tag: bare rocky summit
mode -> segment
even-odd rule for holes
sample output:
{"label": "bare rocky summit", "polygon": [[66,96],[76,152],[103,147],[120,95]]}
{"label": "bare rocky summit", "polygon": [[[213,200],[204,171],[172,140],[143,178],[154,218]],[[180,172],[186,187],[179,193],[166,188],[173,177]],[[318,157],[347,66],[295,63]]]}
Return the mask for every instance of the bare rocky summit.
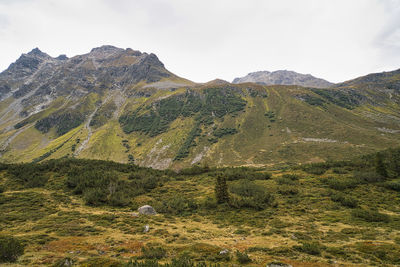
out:
{"label": "bare rocky summit", "polygon": [[323,88],[327,88],[333,86],[333,84],[323,79],[317,78],[309,74],[301,74],[293,71],[283,70],[273,71],[275,72],[264,71],[252,72],[245,76],[240,78],[235,78],[233,81],[234,84],[244,83],[248,82],[252,82],[264,85],[297,85],[305,87]]}

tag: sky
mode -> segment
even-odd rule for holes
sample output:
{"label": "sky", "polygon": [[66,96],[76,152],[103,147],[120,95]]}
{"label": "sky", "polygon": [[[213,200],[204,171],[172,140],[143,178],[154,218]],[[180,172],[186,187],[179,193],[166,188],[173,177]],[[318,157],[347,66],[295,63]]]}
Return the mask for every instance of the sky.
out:
{"label": "sky", "polygon": [[218,78],[229,81],[255,71],[265,70],[272,71],[285,69],[316,76],[332,82],[340,82],[370,73],[400,69],[400,0],[218,0],[36,0],[0,0],[0,71],[4,70],[22,54],[28,52],[36,47],[54,57],[64,53],[69,57],[87,53],[94,47],[105,45],[112,45],[123,48],[130,48],[144,52],[155,53],[170,71],[180,76],[196,82],[205,82]]}

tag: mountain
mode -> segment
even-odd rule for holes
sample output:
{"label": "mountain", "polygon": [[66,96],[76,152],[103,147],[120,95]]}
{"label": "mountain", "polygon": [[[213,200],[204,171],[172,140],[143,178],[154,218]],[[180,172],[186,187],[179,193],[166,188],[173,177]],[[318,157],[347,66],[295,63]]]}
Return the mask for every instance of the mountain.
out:
{"label": "mountain", "polygon": [[275,72],[263,71],[253,72],[241,78],[235,78],[232,83],[236,84],[250,82],[256,83],[264,85],[297,85],[306,87],[323,88],[327,88],[333,85],[333,84],[327,81],[313,76],[309,74],[302,74],[292,71],[283,70],[273,71]]}
{"label": "mountain", "polygon": [[398,71],[381,74],[374,74],[333,86],[328,89],[295,85],[266,85],[254,83],[233,84],[222,80],[216,80],[202,84],[193,83],[168,71],[156,55],[110,46],[93,48],[89,53],[68,58],[64,55],[54,58],[36,49],[22,56],[0,75],[0,153],[2,162],[38,162],[55,158],[70,157],[111,160],[162,169],[168,168],[179,169],[195,164],[205,164],[213,166],[251,166],[284,165],[346,158],[400,145],[400,79]]}

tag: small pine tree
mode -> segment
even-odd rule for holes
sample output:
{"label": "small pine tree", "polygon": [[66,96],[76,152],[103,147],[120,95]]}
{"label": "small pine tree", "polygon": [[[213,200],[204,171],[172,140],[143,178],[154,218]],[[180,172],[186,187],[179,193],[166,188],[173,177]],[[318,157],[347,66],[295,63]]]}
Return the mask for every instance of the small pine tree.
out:
{"label": "small pine tree", "polygon": [[226,182],[226,178],[221,174],[218,174],[216,182],[215,191],[215,192],[217,203],[221,204],[224,203],[229,203],[229,196],[228,187]]}
{"label": "small pine tree", "polygon": [[382,153],[377,153],[376,158],[376,172],[384,177],[388,177],[388,173],[387,172],[386,167],[383,161],[383,157]]}

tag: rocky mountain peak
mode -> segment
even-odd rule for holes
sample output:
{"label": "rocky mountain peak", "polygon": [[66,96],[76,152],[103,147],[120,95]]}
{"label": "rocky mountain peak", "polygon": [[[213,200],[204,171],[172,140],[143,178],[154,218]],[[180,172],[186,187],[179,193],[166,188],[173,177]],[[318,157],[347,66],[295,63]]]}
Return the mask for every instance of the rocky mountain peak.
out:
{"label": "rocky mountain peak", "polygon": [[49,55],[43,52],[38,48],[36,47],[26,54],[23,54],[21,57],[25,55],[31,57],[37,58],[41,58],[45,59],[48,58],[52,58]]}
{"label": "rocky mountain peak", "polygon": [[89,54],[91,56],[93,56],[97,58],[105,58],[110,56],[116,54],[124,52],[124,49],[119,48],[109,45],[102,45],[104,46],[97,47],[92,49]]}
{"label": "rocky mountain peak", "polygon": [[239,84],[238,83],[252,82],[265,85],[298,85],[306,87],[324,88],[331,87],[333,84],[323,79],[317,78],[309,74],[303,74],[288,70],[278,70],[273,72],[265,71],[259,71],[250,73],[243,77],[234,79],[233,83]]}

